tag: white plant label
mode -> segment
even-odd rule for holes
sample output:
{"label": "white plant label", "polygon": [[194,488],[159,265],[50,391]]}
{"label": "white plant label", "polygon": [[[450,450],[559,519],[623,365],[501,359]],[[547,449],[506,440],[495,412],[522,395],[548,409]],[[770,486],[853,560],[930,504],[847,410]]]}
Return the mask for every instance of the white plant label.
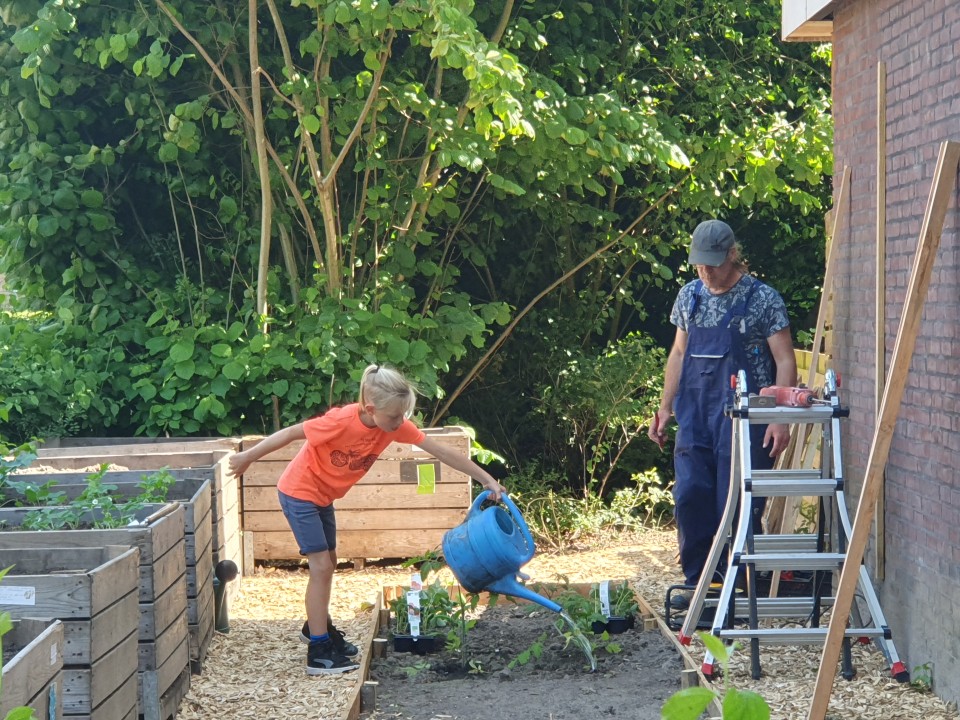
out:
{"label": "white plant label", "polygon": [[601,607],[601,611],[605,617],[610,617],[609,580],[605,580],[600,583],[599,592]]}
{"label": "white plant label", "polygon": [[9,605],[32,606],[36,605],[36,588],[31,586],[0,586],[0,605]]}
{"label": "white plant label", "polygon": [[420,636],[420,590],[415,591],[411,590],[406,593],[407,601],[407,610],[411,636],[416,637]]}

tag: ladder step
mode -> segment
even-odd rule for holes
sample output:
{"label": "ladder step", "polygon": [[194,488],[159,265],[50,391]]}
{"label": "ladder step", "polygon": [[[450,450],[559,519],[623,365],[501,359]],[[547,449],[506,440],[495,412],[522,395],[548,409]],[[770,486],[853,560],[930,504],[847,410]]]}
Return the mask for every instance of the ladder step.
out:
{"label": "ladder step", "polygon": [[742,554],[739,558],[739,564],[753,564],[756,569],[763,570],[788,569],[793,570],[831,570],[841,567],[846,557],[843,553],[766,553],[764,554]]}
{"label": "ladder step", "polygon": [[[808,644],[824,642],[828,632],[828,626],[818,628],[764,628],[760,629],[740,628],[713,630],[713,634],[721,638],[740,639],[758,639],[761,644]],[[846,637],[854,639],[859,638],[888,638],[888,631],[883,628],[847,628],[844,633]]]}
{"label": "ladder step", "polygon": [[[813,613],[814,601],[813,597],[785,597],[781,598],[757,598],[757,618],[807,618]],[[736,619],[745,619],[749,617],[750,606],[748,598],[738,598],[735,602],[734,610]],[[833,606],[835,598],[831,596],[820,597],[820,607],[823,611]],[[717,598],[706,598],[703,604],[704,608],[715,608],[718,603]]]}
{"label": "ladder step", "polygon": [[815,481],[823,479],[821,473],[821,469],[783,469],[779,470],[775,469],[765,470],[753,469],[751,475],[754,480],[765,480],[782,479]]}
{"label": "ladder step", "polygon": [[[785,597],[781,598],[757,598],[757,618],[792,617],[809,617],[813,611],[815,600],[811,597]],[[735,601],[735,614],[737,618],[745,618],[749,616],[749,600],[744,598]],[[821,610],[831,607],[834,603],[834,597],[821,597],[820,602]]]}
{"label": "ladder step", "polygon": [[746,487],[749,492],[755,497],[800,496],[814,496],[825,497],[833,494],[838,490],[842,490],[842,483],[830,478],[813,480],[781,479],[757,479],[755,475]]}
{"label": "ladder step", "polygon": [[754,535],[754,548],[756,553],[786,553],[790,552],[817,553],[817,535],[806,533],[796,534]]}
{"label": "ladder step", "polygon": [[771,408],[761,408],[753,407],[739,411],[738,418],[752,424],[789,423],[813,423],[830,421],[834,416],[835,408],[829,405],[816,405],[809,408],[797,408],[782,406]]}

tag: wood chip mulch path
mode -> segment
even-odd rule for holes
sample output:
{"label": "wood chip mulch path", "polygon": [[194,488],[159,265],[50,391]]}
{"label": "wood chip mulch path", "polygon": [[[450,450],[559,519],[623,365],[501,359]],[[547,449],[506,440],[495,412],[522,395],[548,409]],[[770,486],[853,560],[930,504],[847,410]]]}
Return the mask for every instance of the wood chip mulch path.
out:
{"label": "wood chip mulch path", "polygon": [[[229,634],[215,633],[201,675],[193,677],[189,693],[180,706],[177,717],[181,720],[263,720],[267,718],[336,720],[345,717],[360,677],[356,672],[326,677],[309,677],[304,673],[305,647],[297,640],[303,620],[303,592],[308,578],[304,568],[290,567],[258,567],[255,575],[243,578],[243,591],[231,609]],[[534,581],[594,582],[605,579],[628,579],[653,608],[660,612],[667,587],[679,581],[674,532],[648,531],[641,533],[603,538],[598,545],[569,548],[562,553],[541,552],[523,569]],[[893,681],[883,655],[873,645],[854,647],[855,680],[847,681],[837,676],[831,697],[828,718],[850,720],[960,720],[956,708],[933,695]],[[759,682],[750,679],[749,652],[741,651],[733,659],[726,682],[738,688],[757,691],[770,703],[773,720],[805,720],[819,667],[821,646],[780,647],[764,645],[761,657],[764,676]],[[376,563],[361,570],[339,569],[334,580],[332,614],[339,628],[358,644],[372,623],[372,608],[382,587],[407,584],[410,571],[397,564]],[[689,649],[698,663],[702,658],[702,646],[697,642]]]}

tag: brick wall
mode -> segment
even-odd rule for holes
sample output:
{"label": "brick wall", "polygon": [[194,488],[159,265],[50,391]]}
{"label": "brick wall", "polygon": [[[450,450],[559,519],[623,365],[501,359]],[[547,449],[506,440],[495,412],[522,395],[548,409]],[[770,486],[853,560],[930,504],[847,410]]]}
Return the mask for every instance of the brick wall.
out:
{"label": "brick wall", "polygon": [[[953,0],[848,0],[837,9],[834,19],[834,58],[833,81],[836,177],[846,165],[852,170],[850,223],[841,239],[835,296],[834,366],[842,375],[845,401],[851,406],[851,421],[845,425],[844,452],[852,505],[857,501],[874,431],[874,299],[876,203],[877,63],[886,64],[886,221],[887,233],[885,325],[888,368],[941,141],[960,140],[960,4]],[[948,212],[887,467],[885,495],[885,579],[877,585],[897,649],[908,669],[931,662],[936,692],[945,699],[960,701],[960,478],[960,195],[955,190]],[[868,564],[875,556],[873,546],[868,551]]]}

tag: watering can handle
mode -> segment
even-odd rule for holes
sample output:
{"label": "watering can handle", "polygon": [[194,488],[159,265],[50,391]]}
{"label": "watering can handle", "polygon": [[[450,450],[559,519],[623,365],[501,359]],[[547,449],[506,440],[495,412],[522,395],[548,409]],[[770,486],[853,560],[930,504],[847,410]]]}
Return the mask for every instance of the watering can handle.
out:
{"label": "watering can handle", "polygon": [[[528,551],[528,554],[522,559],[522,563],[528,562],[533,556],[535,552],[535,546],[534,541],[528,527],[519,510],[513,502],[505,492],[501,494],[501,500],[507,507],[512,517],[521,533]],[[479,510],[480,504],[490,496],[490,490],[483,490],[474,501],[469,511],[468,516]]]}

